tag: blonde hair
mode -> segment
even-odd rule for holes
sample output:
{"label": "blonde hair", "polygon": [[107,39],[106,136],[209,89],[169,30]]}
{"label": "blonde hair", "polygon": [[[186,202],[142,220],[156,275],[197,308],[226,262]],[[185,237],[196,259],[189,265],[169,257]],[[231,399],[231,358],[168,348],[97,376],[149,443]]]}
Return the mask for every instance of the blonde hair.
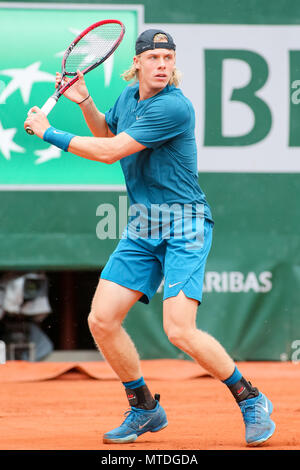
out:
{"label": "blonde hair", "polygon": [[[125,81],[129,81],[134,80],[133,84],[137,82],[138,80],[138,71],[136,68],[135,64],[133,63],[129,69],[124,72],[121,76]],[[175,67],[173,71],[170,79],[168,83],[169,85],[173,85],[177,88],[179,84],[182,76],[180,71]],[[168,42],[168,40],[167,36],[161,33],[159,33],[154,36],[154,42]],[[139,57],[142,55],[140,54],[135,57]]]}

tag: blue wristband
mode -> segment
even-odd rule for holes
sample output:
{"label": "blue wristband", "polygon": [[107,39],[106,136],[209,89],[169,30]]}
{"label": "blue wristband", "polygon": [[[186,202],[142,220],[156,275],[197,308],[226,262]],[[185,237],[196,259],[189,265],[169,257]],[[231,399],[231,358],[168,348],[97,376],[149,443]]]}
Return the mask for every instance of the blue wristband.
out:
{"label": "blue wristband", "polygon": [[67,152],[70,142],[75,135],[70,133],[59,130],[51,126],[45,132],[43,138],[43,140],[49,143],[58,147]]}

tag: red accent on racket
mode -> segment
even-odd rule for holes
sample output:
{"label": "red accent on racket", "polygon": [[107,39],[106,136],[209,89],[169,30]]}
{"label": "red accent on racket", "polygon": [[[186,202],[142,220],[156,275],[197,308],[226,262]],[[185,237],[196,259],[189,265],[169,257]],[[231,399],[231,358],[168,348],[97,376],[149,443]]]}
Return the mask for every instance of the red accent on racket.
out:
{"label": "red accent on racket", "polygon": [[[50,98],[46,102],[41,109],[47,116],[55,105],[62,94],[75,83],[78,81],[77,70],[79,70],[84,74],[88,73],[104,62],[117,48],[120,44],[125,34],[125,26],[119,20],[105,20],[94,23],[77,36],[65,51],[62,62],[61,75],[61,84]],[[32,136],[33,132],[30,127],[26,127],[26,132]],[[69,81],[64,83],[64,76],[74,77]]]}

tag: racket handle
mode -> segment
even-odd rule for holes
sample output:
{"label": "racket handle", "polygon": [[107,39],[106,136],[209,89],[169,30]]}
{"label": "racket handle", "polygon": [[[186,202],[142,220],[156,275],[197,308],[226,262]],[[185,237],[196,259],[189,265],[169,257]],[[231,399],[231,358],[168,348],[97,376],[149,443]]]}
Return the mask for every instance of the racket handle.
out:
{"label": "racket handle", "polygon": [[46,102],[41,109],[42,112],[47,116],[56,104],[58,100],[59,99],[55,96],[51,96]]}
{"label": "racket handle", "polygon": [[[47,116],[56,104],[58,100],[58,97],[54,96],[51,96],[45,103],[40,110]],[[32,129],[28,126],[27,126],[25,130],[29,135],[33,135],[34,133]]]}

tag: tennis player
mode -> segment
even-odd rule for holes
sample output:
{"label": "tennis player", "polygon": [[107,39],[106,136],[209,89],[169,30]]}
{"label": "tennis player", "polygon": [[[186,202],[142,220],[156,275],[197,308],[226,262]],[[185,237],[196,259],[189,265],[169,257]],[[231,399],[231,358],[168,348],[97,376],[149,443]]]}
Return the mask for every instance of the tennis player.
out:
{"label": "tennis player", "polygon": [[[178,87],[179,78],[175,63],[175,43],[169,34],[160,30],[148,29],[137,38],[133,65],[124,75],[125,80],[138,80],[125,88],[111,109],[104,114],[98,111],[87,89],[83,75],[79,73],[79,81],[66,92],[66,96],[80,106],[84,117],[94,137],[81,137],[53,128],[38,107],[32,107],[24,126],[29,125],[37,136],[60,148],[82,157],[110,164],[120,161],[124,174],[132,212],[132,216],[117,247],[106,264],[94,296],[88,321],[91,333],[100,351],[123,383],[130,407],[124,422],[117,428],[105,433],[103,439],[105,443],[133,443],[142,433],[160,431],[168,425],[166,414],[159,401],[159,395],[153,396],[144,379],[137,350],[122,323],[131,307],[138,301],[148,303],[164,278],[163,315],[164,330],[172,343],[193,358],[213,376],[228,387],[241,410],[244,419],[247,444],[255,446],[263,443],[272,436],[276,426],[270,418],[273,407],[269,399],[244,378],[232,359],[216,339],[195,327],[198,307],[202,300],[202,288],[206,261],[212,244],[213,221],[210,208],[198,183],[197,154],[194,132],[195,118],[193,106]],[[174,216],[166,231],[165,227],[172,211]],[[157,215],[156,207],[163,207],[162,215]],[[137,223],[137,207],[141,211]],[[61,77],[57,73],[57,85]]]}

